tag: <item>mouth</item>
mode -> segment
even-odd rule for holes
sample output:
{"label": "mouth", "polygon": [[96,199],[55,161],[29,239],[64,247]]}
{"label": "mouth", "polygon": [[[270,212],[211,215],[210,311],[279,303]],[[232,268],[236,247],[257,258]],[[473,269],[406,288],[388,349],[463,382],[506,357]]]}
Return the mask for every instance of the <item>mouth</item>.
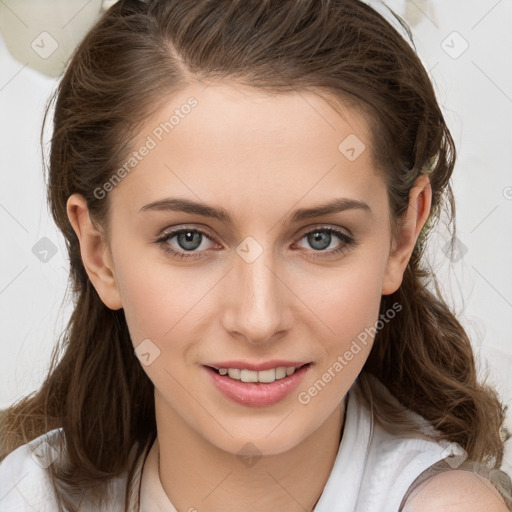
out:
{"label": "mouth", "polygon": [[215,387],[226,397],[240,404],[252,406],[268,406],[278,403],[291,393],[298,386],[313,363],[293,362],[289,361],[269,362],[262,364],[252,364],[235,361],[204,365]]}
{"label": "mouth", "polygon": [[252,370],[248,368],[222,367],[215,367],[209,366],[210,369],[222,376],[226,376],[231,379],[247,383],[262,383],[266,384],[275,382],[277,380],[281,380],[292,375],[301,368],[312,363],[303,364],[283,366],[279,366],[263,370]]}

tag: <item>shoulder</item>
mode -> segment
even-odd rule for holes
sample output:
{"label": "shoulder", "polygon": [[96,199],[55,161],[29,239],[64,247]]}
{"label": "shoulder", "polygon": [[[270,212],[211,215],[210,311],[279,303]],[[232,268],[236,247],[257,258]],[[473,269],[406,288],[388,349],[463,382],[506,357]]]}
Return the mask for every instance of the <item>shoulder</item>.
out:
{"label": "shoulder", "polygon": [[500,494],[487,479],[473,472],[462,470],[451,470],[432,476],[417,487],[411,494],[404,507],[402,512],[425,512],[435,510],[439,512],[508,512],[508,508]]}
{"label": "shoulder", "polygon": [[19,447],[4,458],[0,463],[0,511],[7,511],[46,511],[55,510],[56,505],[48,476],[47,468],[61,456],[62,450],[62,434],[61,429],[54,429]]}
{"label": "shoulder", "polygon": [[[459,464],[456,469],[452,462],[463,462],[467,456],[459,444],[437,439],[437,432],[424,418],[400,405],[393,397],[389,395],[388,399],[392,404],[396,403],[398,413],[392,425],[382,423],[376,419],[364,400],[357,399],[357,407],[360,417],[358,428],[366,423],[372,423],[367,450],[362,450],[365,461],[364,475],[361,482],[358,511],[370,512],[383,510],[382,503],[386,504],[385,511],[421,512],[505,512],[509,510],[503,499],[491,482],[477,471],[468,471]],[[444,468],[442,472],[429,470],[438,466]],[[378,392],[383,393],[384,386],[379,382]]]}
{"label": "shoulder", "polygon": [[[400,421],[394,422],[401,428],[391,429],[378,421],[374,423],[367,453],[366,464],[361,487],[360,510],[367,512],[382,509],[382,503],[388,504],[386,510],[401,510],[405,512],[489,512],[507,512],[508,509],[499,493],[488,480],[474,472],[454,468],[448,461],[454,456],[464,457],[454,447],[462,449],[455,443],[436,439],[436,431],[425,419],[413,412],[404,408],[402,416],[411,421],[403,422],[403,430]],[[444,466],[451,466],[447,470],[429,476],[416,486],[414,482],[438,464]],[[371,422],[374,418],[371,411],[363,410],[364,414]],[[415,429],[409,428],[409,423],[416,425]]]}

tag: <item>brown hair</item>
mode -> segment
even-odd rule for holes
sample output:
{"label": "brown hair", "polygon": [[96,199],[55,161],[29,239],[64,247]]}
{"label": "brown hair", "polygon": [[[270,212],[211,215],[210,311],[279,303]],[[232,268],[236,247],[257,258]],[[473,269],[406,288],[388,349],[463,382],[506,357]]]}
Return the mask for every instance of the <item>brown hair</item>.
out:
{"label": "brown hair", "polygon": [[[156,435],[153,387],[135,355],[122,308],[114,312],[103,304],[87,276],[81,259],[78,240],[66,214],[66,201],[73,192],[85,196],[92,218],[107,227],[109,200],[96,198],[93,191],[105,183],[121,165],[140,126],[173,92],[186,87],[189,77],[204,81],[226,79],[277,93],[312,89],[356,105],[371,123],[373,157],[386,178],[394,232],[407,207],[410,188],[421,172],[429,172],[433,196],[431,213],[408,264],[402,284],[394,294],[382,297],[381,314],[397,301],[404,310],[377,333],[373,349],[359,378],[367,400],[373,404],[376,416],[385,426],[396,428],[397,408],[374,388],[372,376],[383,383],[403,405],[427,419],[447,440],[458,442],[473,460],[493,462],[499,468],[503,453],[502,425],[505,413],[495,391],[478,382],[470,339],[438,291],[435,277],[421,263],[427,236],[446,209],[455,234],[454,200],[449,181],[455,164],[455,148],[428,76],[413,48],[380,13],[359,0],[159,0],[149,1],[121,0],[106,12],[77,48],[60,82],[56,95],[48,181],[49,206],[56,223],[64,234],[70,259],[70,277],[76,304],[66,330],[54,350],[47,377],[39,390],[0,413],[1,457],[52,428],[63,427],[70,465],[64,468],[54,464],[48,468],[59,495],[59,504],[72,511],[80,489],[96,486],[99,500],[102,482],[129,469],[130,453],[135,446],[137,457]],[[396,17],[412,39],[405,22]],[[429,278],[437,292],[429,291]]]}

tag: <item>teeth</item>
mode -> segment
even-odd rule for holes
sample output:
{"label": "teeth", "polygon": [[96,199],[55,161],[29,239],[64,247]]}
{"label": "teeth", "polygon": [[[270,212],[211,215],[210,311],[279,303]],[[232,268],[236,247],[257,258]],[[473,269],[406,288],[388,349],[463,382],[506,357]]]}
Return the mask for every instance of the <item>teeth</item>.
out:
{"label": "teeth", "polygon": [[258,372],[244,369],[242,369],[240,373],[241,377],[240,377],[243,382],[258,382]]}
{"label": "teeth", "polygon": [[258,374],[258,381],[260,382],[267,383],[271,383],[275,381],[276,379],[276,369],[268,369],[270,370],[259,371]]}
{"label": "teeth", "polygon": [[221,368],[218,371],[220,375],[226,375],[235,380],[240,380],[247,383],[271,383],[277,380],[279,380],[291,375],[295,372],[296,368],[294,367],[279,367],[261,371],[254,371],[245,369]]}
{"label": "teeth", "polygon": [[240,380],[241,378],[241,370],[237,369],[230,369],[232,368],[228,369],[228,376],[233,379]]}
{"label": "teeth", "polygon": [[276,376],[275,374],[276,379],[281,379],[287,376],[285,367],[280,367],[276,368]]}

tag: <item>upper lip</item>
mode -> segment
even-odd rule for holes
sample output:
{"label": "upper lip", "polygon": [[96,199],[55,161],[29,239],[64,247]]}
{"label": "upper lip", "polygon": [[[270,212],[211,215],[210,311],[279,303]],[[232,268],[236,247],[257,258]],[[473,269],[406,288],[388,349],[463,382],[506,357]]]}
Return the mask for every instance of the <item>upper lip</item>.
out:
{"label": "upper lip", "polygon": [[227,361],[216,363],[208,363],[205,365],[216,369],[224,368],[229,369],[229,368],[236,369],[245,369],[255,371],[261,371],[279,367],[294,367],[298,368],[309,363],[300,361],[273,360],[257,363],[237,360],[239,361]]}

